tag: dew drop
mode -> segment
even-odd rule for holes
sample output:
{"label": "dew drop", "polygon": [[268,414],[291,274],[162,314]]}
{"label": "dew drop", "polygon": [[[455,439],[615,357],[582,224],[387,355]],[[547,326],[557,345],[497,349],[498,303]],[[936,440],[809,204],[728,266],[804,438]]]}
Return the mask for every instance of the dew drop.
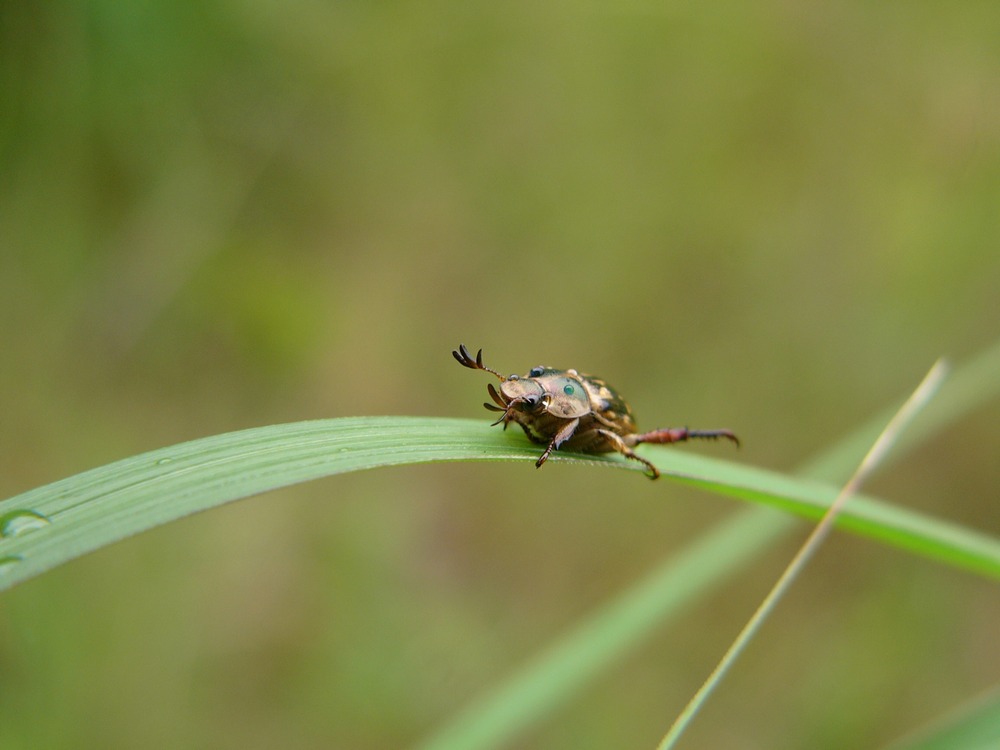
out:
{"label": "dew drop", "polygon": [[2,578],[13,571],[17,564],[21,562],[23,558],[19,555],[5,555],[0,557],[0,578]]}
{"label": "dew drop", "polygon": [[17,536],[48,526],[51,521],[44,515],[34,510],[13,510],[0,516],[0,537],[8,538]]}
{"label": "dew drop", "polygon": [[171,463],[173,459],[169,457],[164,457],[159,459],[155,462],[156,464],[157,465],[163,465]]}

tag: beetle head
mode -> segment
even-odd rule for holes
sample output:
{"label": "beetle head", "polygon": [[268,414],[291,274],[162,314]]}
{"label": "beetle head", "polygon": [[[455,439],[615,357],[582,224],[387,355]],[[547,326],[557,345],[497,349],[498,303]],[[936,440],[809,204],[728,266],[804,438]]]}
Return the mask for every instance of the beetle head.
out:
{"label": "beetle head", "polygon": [[500,384],[500,391],[504,400],[508,405],[523,411],[533,412],[544,406],[547,402],[545,387],[536,378],[522,378],[517,375],[510,375]]}

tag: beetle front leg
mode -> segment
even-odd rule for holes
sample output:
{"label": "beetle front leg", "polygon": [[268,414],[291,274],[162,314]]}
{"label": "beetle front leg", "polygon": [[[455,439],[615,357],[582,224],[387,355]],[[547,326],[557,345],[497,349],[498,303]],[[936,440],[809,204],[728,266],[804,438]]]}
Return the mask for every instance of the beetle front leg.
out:
{"label": "beetle front leg", "polygon": [[566,423],[556,434],[549,443],[545,450],[536,462],[536,468],[540,468],[542,464],[546,461],[553,450],[558,450],[559,447],[572,436],[581,421],[577,418]]}

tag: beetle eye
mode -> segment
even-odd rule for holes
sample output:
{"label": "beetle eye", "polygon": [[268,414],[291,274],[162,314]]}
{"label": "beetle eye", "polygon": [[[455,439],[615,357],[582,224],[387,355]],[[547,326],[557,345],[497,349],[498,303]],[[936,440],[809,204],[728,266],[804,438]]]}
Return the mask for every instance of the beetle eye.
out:
{"label": "beetle eye", "polygon": [[573,385],[568,384],[564,386],[563,391],[566,395],[571,396],[575,393],[575,389]]}

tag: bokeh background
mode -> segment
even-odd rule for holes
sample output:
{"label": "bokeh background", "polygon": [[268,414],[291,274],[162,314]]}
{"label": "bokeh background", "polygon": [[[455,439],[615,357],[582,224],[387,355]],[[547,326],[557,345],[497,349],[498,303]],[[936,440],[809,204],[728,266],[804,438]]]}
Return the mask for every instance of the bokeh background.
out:
{"label": "bokeh background", "polygon": [[[1000,6],[993,2],[531,3],[240,1],[201,3],[69,1],[0,7],[0,497],[148,449],[239,428],[325,416],[400,414],[482,417],[486,379],[456,366],[448,351],[463,341],[505,373],[545,363],[603,374],[626,395],[643,426],[733,427],[745,440],[739,455],[723,444],[683,447],[787,471],[906,394],[942,353],[963,361],[1000,335]],[[730,501],[635,475],[576,466],[472,463],[390,469],[333,478],[233,504],[114,545],[6,593],[0,602],[0,743],[6,748],[399,748],[417,740],[704,529],[739,509]],[[835,536],[689,734],[687,748],[837,748],[879,745],[994,683],[1000,670],[1000,602],[995,585],[866,541]],[[519,740],[517,748],[651,747],[768,588],[799,540],[790,539]],[[1000,534],[996,403],[936,437],[871,485],[876,495]]]}

